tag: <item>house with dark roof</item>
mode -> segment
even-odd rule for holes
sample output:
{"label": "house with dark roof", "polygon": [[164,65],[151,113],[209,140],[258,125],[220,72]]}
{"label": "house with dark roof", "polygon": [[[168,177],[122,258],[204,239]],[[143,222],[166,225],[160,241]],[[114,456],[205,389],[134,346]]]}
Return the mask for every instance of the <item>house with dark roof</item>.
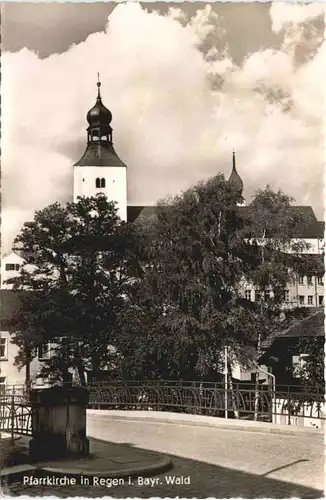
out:
{"label": "house with dark roof", "polygon": [[302,352],[302,339],[319,339],[321,344],[321,349],[323,349],[325,334],[324,320],[325,320],[324,310],[319,308],[307,309],[287,328],[279,331],[276,335],[272,335],[263,342],[264,353],[260,358],[259,362],[269,368],[269,370],[275,377],[276,386],[281,385],[286,385],[295,386],[303,383],[298,375],[298,370],[304,363],[308,353]]}

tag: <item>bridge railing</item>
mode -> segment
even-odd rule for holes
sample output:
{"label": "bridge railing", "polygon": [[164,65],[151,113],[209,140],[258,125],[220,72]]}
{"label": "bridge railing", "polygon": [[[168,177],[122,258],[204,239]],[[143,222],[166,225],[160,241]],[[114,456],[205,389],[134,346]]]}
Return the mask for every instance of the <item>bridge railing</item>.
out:
{"label": "bridge railing", "polygon": [[15,435],[21,435],[32,436],[32,410],[25,393],[20,393],[7,391],[0,394],[0,432],[8,434],[11,436],[12,440],[14,440]]}
{"label": "bridge railing", "polygon": [[[257,409],[258,420],[261,420],[292,425],[309,425],[320,427],[325,420],[324,411],[324,393],[322,388],[314,388],[310,390],[301,386],[277,386],[275,392],[270,385],[260,385],[257,393],[253,383],[233,384],[233,388],[226,390],[223,384],[206,382],[162,381],[113,381],[96,383],[89,385],[90,396],[89,407],[98,409],[143,410],[170,411],[223,417],[227,414],[229,418],[253,419]],[[308,420],[314,422],[309,424]]]}

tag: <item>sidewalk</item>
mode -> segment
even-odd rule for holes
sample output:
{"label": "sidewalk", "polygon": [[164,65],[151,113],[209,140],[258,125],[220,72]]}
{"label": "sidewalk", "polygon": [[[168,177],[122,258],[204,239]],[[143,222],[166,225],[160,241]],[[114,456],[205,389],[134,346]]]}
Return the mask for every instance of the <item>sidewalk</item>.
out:
{"label": "sidewalk", "polygon": [[5,468],[0,471],[0,477],[1,483],[11,484],[12,482],[21,481],[23,477],[29,476],[38,477],[59,477],[76,478],[77,482],[82,477],[112,479],[135,477],[140,476],[144,477],[158,474],[169,470],[172,466],[171,459],[162,454],[150,451],[139,449],[125,443],[120,444],[90,438],[90,455],[87,457],[73,458],[66,458],[34,463],[29,462],[27,451],[29,442],[25,440],[25,446],[21,446],[20,451],[15,453],[15,463]]}
{"label": "sidewalk", "polygon": [[96,422],[96,426],[105,419],[134,422],[140,421],[145,422],[165,423],[195,427],[211,427],[217,429],[227,429],[260,433],[276,434],[287,436],[308,436],[311,438],[323,439],[324,433],[324,428],[319,428],[301,427],[249,420],[228,419],[216,417],[192,414],[158,411],[143,411],[139,410],[135,411],[121,410],[107,410],[87,409],[88,425]]}

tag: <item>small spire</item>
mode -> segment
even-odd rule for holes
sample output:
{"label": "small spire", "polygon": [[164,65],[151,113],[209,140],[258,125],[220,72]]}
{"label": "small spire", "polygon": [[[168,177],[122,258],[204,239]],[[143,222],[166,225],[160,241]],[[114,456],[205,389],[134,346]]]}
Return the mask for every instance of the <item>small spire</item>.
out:
{"label": "small spire", "polygon": [[101,84],[99,75],[99,71],[97,74],[98,79],[97,83],[98,91],[98,99],[101,99],[100,90]]}
{"label": "small spire", "polygon": [[236,169],[236,167],[235,150],[233,148],[232,161],[232,169],[231,174],[229,178],[228,183],[234,187],[238,192],[240,196],[242,196],[243,188],[243,182]]}

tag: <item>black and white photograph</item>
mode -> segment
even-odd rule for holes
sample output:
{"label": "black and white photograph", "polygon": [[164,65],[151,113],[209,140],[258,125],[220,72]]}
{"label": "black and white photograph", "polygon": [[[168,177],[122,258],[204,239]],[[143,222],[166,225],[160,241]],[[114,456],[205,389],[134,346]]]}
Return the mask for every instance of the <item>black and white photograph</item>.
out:
{"label": "black and white photograph", "polygon": [[0,380],[0,481],[2,495],[10,497],[213,498],[322,498],[324,494],[324,436],[326,415],[324,367],[324,279],[325,55],[325,5],[321,2],[106,2],[2,2],[1,7],[1,187]]}

